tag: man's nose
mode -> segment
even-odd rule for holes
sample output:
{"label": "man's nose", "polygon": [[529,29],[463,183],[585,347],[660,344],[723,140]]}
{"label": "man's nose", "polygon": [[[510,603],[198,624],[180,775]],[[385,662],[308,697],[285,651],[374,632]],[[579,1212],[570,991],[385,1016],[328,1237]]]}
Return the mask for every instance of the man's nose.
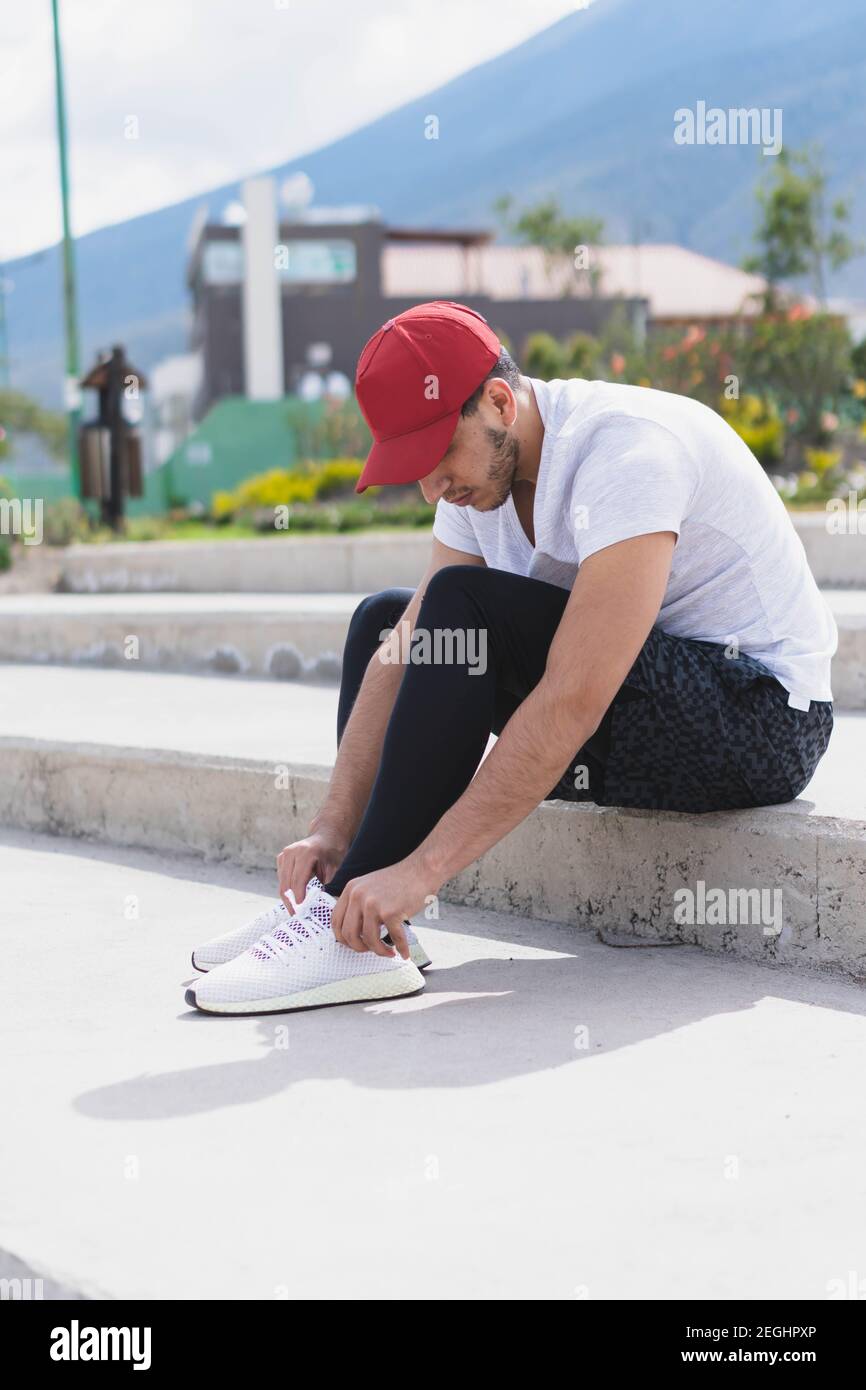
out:
{"label": "man's nose", "polygon": [[448,479],[436,479],[435,473],[419,481],[419,485],[425,501],[430,505],[434,505],[448,489]]}

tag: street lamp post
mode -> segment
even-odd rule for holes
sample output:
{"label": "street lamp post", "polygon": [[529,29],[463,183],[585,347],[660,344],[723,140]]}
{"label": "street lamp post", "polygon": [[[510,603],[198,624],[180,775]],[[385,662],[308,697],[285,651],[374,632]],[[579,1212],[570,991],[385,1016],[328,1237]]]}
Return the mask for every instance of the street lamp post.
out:
{"label": "street lamp post", "polygon": [[58,0],[52,0],[57,120],[63,228],[63,294],[66,354],[65,400],[68,418],[70,477],[73,494],[80,497],[80,482],[78,452],[78,439],[80,420],[79,356],[74,251],[70,222],[68,162],[64,91],[58,10]]}
{"label": "street lamp post", "polygon": [[6,318],[6,298],[7,282],[4,272],[4,266],[0,262],[0,389],[9,388],[9,369],[8,338]]}

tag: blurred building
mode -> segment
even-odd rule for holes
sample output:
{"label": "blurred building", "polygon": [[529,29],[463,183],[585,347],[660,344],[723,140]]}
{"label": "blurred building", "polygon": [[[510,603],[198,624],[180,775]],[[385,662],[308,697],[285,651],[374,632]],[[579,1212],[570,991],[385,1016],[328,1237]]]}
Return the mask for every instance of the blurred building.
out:
{"label": "blurred building", "polygon": [[241,226],[209,223],[196,227],[187,274],[193,301],[192,347],[201,359],[200,383],[193,410],[199,419],[217,399],[237,394],[259,399],[303,392],[312,375],[351,382],[363,344],[384,321],[425,298],[455,298],[478,310],[518,351],[529,334],[543,329],[561,337],[578,330],[595,333],[619,304],[639,331],[643,330],[647,306],[641,296],[570,295],[551,285],[544,293],[527,293],[519,274],[497,282],[498,262],[491,232],[475,230],[407,229],[385,225],[374,209],[316,210],[277,225],[275,201],[263,178],[244,185],[245,217]]}
{"label": "blurred building", "polygon": [[[756,312],[767,283],[760,277],[675,244],[606,245],[590,249],[590,263],[597,276],[597,293],[604,297],[633,302],[646,301],[649,324],[661,326],[678,326],[691,323],[722,324]],[[583,300],[592,294],[588,275],[580,276],[567,263],[552,263],[541,248],[491,244],[489,239],[472,250],[470,282],[494,301],[516,298],[533,302],[532,316],[536,327],[546,329],[549,324],[535,322],[546,304],[564,298]],[[410,246],[386,244],[383,253],[383,283],[386,296],[457,297],[470,271],[453,247],[432,245]]]}
{"label": "blurred building", "polygon": [[596,335],[616,308],[641,335],[648,323],[727,322],[754,306],[765,282],[733,267],[674,245],[612,246],[588,249],[590,269],[575,269],[567,258],[551,259],[541,248],[497,245],[489,230],[404,228],[386,225],[375,209],[297,209],[290,219],[278,219],[274,181],[262,176],[243,185],[243,204],[233,204],[229,221],[197,223],[192,234],[188,279],[193,301],[193,349],[201,363],[192,411],[199,420],[215,402],[230,395],[268,401],[290,393],[309,398],[330,381],[329,393],[339,395],[349,388],[363,343],[384,321],[416,303],[431,298],[457,299],[480,311],[519,357],[528,335],[543,330],[561,339],[579,330]]}

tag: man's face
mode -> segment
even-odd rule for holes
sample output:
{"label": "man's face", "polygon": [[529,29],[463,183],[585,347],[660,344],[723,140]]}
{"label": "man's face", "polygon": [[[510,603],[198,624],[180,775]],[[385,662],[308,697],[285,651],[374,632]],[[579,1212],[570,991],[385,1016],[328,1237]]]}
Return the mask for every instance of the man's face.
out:
{"label": "man's face", "polygon": [[[434,503],[440,499],[486,511],[501,507],[509,496],[517,471],[520,455],[519,443],[513,431],[517,408],[513,395],[505,384],[497,381],[486,385],[501,388],[493,391],[486,390],[474,412],[460,419],[449,447],[436,469],[418,484],[427,503]],[[503,400],[503,389],[509,399]]]}

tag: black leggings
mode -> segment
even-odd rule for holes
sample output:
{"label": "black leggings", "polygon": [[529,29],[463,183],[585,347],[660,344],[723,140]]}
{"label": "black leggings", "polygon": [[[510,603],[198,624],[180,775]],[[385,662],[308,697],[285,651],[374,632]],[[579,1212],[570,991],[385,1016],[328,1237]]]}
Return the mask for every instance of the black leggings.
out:
{"label": "black leggings", "polygon": [[[380,763],[366,811],[344,861],[326,889],[337,896],[352,878],[396,863],[415,850],[473,779],[491,733],[499,734],[509,718],[542,677],[552,641],[569,597],[568,590],[482,566],[458,565],[439,570],[429,582],[417,619],[416,632],[465,634],[471,629],[486,639],[486,663],[477,660],[484,647],[467,645],[467,660],[407,664],[385,736]],[[352,618],[344,651],[337,734],[339,744],[372,654],[381,645],[383,630],[395,628],[412,596],[412,590],[390,589],[363,600]],[[589,768],[589,786],[606,760],[611,736],[607,716],[579,756]]]}

